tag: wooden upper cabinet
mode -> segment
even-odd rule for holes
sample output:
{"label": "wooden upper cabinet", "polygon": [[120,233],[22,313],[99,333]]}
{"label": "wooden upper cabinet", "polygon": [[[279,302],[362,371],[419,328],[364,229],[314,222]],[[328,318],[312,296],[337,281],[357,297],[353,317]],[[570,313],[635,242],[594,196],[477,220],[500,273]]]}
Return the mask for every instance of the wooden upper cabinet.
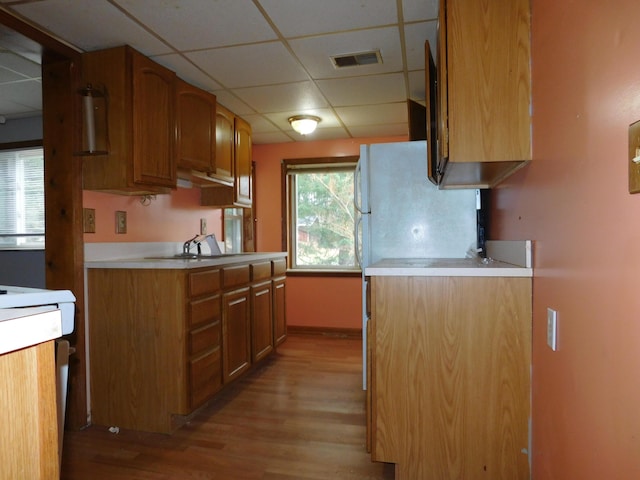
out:
{"label": "wooden upper cabinet", "polygon": [[491,2],[455,1],[442,0],[440,4],[439,25],[438,68],[439,146],[442,163],[447,163],[440,185],[445,188],[462,186],[488,188],[494,186],[532,158],[531,141],[530,0],[503,0]]}
{"label": "wooden upper cabinet", "polygon": [[221,183],[221,185],[202,189],[201,196],[201,205],[206,206],[252,208],[252,190],[253,186],[252,173],[252,144],[251,137],[252,133],[250,124],[218,104],[216,120],[216,174],[209,175]]}
{"label": "wooden upper cabinet", "polygon": [[247,207],[251,207],[252,203],[252,155],[251,128],[250,124],[236,116],[235,121],[235,182],[236,194],[235,205]]}
{"label": "wooden upper cabinet", "polygon": [[229,182],[229,184],[233,184],[234,178],[234,148],[235,140],[234,133],[235,115],[227,109],[219,105],[216,112],[215,131],[216,138],[215,159],[215,177],[221,180]]}
{"label": "wooden upper cabinet", "polygon": [[175,137],[176,133],[175,110],[175,73],[154,62],[128,46],[123,46],[105,50],[82,54],[83,81],[106,91],[108,106],[108,154],[88,157],[84,161],[83,180],[85,189],[128,194],[165,193],[176,186]]}
{"label": "wooden upper cabinet", "polygon": [[177,111],[177,139],[178,169],[191,169],[208,174],[215,172],[216,134],[216,99],[214,95],[192,85],[178,78],[176,85]]}

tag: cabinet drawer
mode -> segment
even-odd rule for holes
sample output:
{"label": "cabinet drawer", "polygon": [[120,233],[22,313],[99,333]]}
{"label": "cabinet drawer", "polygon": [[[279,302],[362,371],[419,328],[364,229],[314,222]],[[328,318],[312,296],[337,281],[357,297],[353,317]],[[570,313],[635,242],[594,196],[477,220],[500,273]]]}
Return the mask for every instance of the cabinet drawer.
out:
{"label": "cabinet drawer", "polygon": [[216,323],[209,324],[189,332],[189,355],[197,354],[209,348],[220,346],[221,325],[219,321],[215,322]]}
{"label": "cabinet drawer", "polygon": [[272,260],[272,275],[275,276],[282,275],[286,273],[287,264],[286,263],[286,259],[282,258],[284,259]]}
{"label": "cabinet drawer", "polygon": [[250,270],[249,265],[241,265],[237,266],[224,267],[222,270],[222,279],[223,287],[226,288],[246,284],[250,282]]}
{"label": "cabinet drawer", "polygon": [[251,279],[252,281],[270,278],[271,276],[271,261],[267,261],[263,262],[251,264]]}
{"label": "cabinet drawer", "polygon": [[218,268],[213,270],[208,270],[190,273],[189,276],[189,293],[190,297],[195,297],[211,293],[214,293],[220,289],[220,272]]}
{"label": "cabinet drawer", "polygon": [[189,304],[189,327],[195,327],[202,324],[216,321],[220,318],[221,306],[220,295],[208,297],[203,299],[191,301]]}
{"label": "cabinet drawer", "polygon": [[222,383],[221,356],[220,348],[218,348],[207,353],[189,362],[190,402],[189,402],[192,409],[203,403],[217,392],[220,388]]}

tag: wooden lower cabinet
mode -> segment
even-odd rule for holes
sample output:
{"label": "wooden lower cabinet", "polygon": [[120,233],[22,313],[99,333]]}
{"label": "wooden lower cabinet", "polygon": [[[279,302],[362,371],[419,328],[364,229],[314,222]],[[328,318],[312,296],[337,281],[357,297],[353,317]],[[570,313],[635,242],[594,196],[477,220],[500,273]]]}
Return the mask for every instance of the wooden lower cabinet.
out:
{"label": "wooden lower cabinet", "polygon": [[250,311],[250,288],[246,287],[223,294],[223,365],[223,378],[225,384],[234,380],[248,370],[251,364]]}
{"label": "wooden lower cabinet", "polygon": [[255,362],[264,358],[273,351],[274,347],[273,327],[272,306],[272,284],[271,279],[253,286],[251,288],[252,328],[252,361]]}
{"label": "wooden lower cabinet", "polygon": [[273,327],[271,262],[252,264],[239,264],[212,268],[182,269],[89,268],[87,272],[91,398],[91,423],[143,431],[170,433],[182,424],[188,415],[212,398],[223,387],[241,376],[273,350]]}
{"label": "wooden lower cabinet", "polygon": [[274,346],[278,346],[286,340],[287,332],[287,328],[285,308],[286,277],[280,277],[274,278],[272,290],[273,294],[273,328]]}
{"label": "wooden lower cabinet", "polygon": [[0,479],[8,479],[50,480],[59,478],[58,426],[56,399],[54,340],[0,355],[0,422],[2,426],[2,447],[0,451]]}
{"label": "wooden lower cabinet", "polygon": [[370,365],[369,404],[371,417],[370,440],[373,461],[396,463],[396,480],[430,479],[461,479],[525,480],[530,478],[529,467],[530,372],[531,356],[531,278],[494,277],[376,277],[372,278],[372,318],[370,322]]}
{"label": "wooden lower cabinet", "polygon": [[272,288],[273,298],[273,328],[274,346],[276,347],[286,340],[287,332],[287,327],[285,306],[286,294],[286,274],[287,262],[285,258],[271,261],[272,266],[273,284]]}

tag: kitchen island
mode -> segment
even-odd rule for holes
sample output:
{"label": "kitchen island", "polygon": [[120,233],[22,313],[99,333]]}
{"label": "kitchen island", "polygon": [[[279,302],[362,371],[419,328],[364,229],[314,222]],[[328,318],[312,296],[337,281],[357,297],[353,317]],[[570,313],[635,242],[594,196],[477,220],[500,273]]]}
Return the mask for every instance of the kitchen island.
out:
{"label": "kitchen island", "polygon": [[186,421],[189,415],[272,353],[286,337],[286,321],[284,307],[286,262],[286,252],[225,255],[213,258],[186,259],[174,258],[132,258],[86,262],[91,423],[144,431],[170,433]]}
{"label": "kitchen island", "polygon": [[371,318],[368,323],[368,441],[374,461],[396,463],[396,480],[423,478],[453,479],[466,478],[484,478],[511,480],[529,479],[530,366],[531,362],[531,266],[512,264],[496,260],[468,259],[389,259],[374,264],[365,271],[371,282]]}

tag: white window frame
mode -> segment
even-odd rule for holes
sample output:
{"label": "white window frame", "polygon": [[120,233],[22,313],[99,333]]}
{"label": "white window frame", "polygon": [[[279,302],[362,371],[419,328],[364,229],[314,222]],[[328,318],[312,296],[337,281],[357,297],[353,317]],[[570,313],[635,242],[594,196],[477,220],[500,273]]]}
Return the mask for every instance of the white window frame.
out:
{"label": "white window frame", "polygon": [[[0,145],[0,249],[8,250],[45,249],[45,243],[44,151],[41,142],[18,142],[20,143]],[[34,171],[24,173],[28,162],[33,159],[34,152],[41,162],[42,169],[39,173],[42,179],[41,190],[25,192],[25,175]],[[36,198],[29,199],[29,193],[36,194]],[[36,204],[28,204],[29,200]]]}
{"label": "white window frame", "polygon": [[[282,163],[283,185],[283,218],[285,218],[285,232],[283,232],[283,247],[288,253],[289,270],[287,274],[297,272],[311,274],[360,274],[360,268],[355,257],[355,233],[353,238],[354,262],[350,265],[318,265],[298,264],[298,237],[297,220],[295,216],[297,210],[296,199],[296,176],[300,174],[306,174],[322,172],[341,171],[349,171],[354,173],[358,158],[357,156],[343,157],[314,158],[304,159],[285,159]],[[352,214],[355,228],[355,210]],[[348,201],[353,205],[353,198]]]}

